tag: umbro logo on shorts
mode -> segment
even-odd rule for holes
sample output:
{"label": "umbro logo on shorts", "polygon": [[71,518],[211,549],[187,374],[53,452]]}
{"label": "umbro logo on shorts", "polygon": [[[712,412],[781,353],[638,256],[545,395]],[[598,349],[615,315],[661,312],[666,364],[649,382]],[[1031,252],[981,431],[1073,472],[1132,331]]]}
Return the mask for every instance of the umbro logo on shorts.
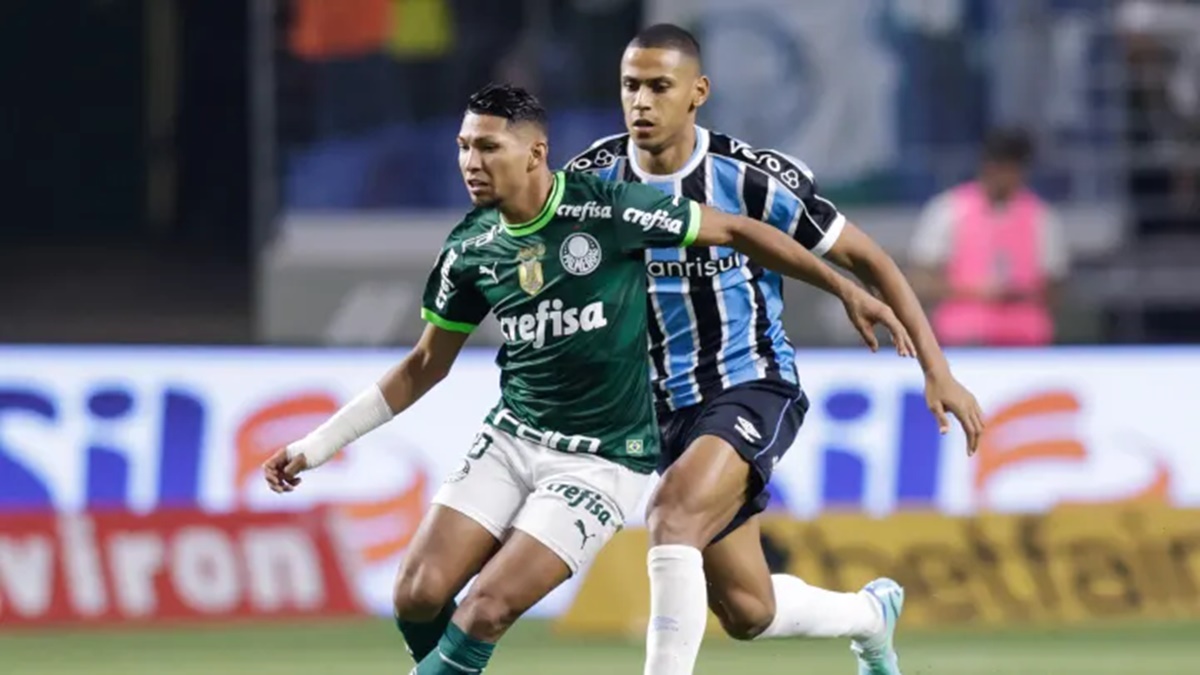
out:
{"label": "umbro logo on shorts", "polygon": [[739,415],[735,429],[748,442],[753,443],[757,443],[762,440],[762,436],[754,424]]}

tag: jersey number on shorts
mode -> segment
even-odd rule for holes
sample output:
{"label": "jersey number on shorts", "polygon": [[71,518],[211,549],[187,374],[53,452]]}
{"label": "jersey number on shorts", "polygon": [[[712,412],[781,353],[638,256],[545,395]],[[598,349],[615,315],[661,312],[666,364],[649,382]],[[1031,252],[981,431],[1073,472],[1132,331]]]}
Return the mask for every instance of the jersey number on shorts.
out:
{"label": "jersey number on shorts", "polygon": [[481,458],[492,444],[493,440],[491,436],[480,432],[477,436],[473,445],[467,455],[469,459],[477,460]]}

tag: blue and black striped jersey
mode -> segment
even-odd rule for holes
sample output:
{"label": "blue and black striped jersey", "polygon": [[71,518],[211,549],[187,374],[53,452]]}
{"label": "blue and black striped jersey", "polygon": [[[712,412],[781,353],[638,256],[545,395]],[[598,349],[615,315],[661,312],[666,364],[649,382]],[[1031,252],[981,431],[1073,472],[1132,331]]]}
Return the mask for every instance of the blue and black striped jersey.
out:
{"label": "blue and black striped jersey", "polygon": [[[783,301],[781,277],[726,247],[681,249],[655,249],[645,252],[650,292],[649,348],[654,389],[658,403],[671,410],[694,405],[732,386],[760,379],[781,379],[798,384],[794,350],[781,324]],[[819,256],[830,250],[846,223],[834,205],[819,195],[813,174],[801,161],[774,150],[759,150],[728,136],[697,127],[697,148],[680,172],[667,176],[649,175],[638,166],[627,133],[602,139],[568,163],[567,170],[591,172],[608,181],[642,181],[669,194],[682,196],[722,210],[761,220],[784,231]]]}

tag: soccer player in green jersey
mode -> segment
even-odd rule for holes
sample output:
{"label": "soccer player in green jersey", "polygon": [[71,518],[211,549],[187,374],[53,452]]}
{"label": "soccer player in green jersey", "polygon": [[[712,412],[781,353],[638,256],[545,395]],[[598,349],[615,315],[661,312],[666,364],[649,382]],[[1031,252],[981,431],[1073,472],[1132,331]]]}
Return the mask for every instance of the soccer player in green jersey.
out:
{"label": "soccer player in green jersey", "polygon": [[[522,89],[493,85],[472,96],[458,138],[460,167],[472,201],[477,206],[451,233],[431,273],[425,294],[423,316],[430,326],[405,360],[305,438],[278,451],[264,466],[267,482],[279,493],[296,488],[300,472],[321,465],[343,447],[411,406],[447,374],[469,334],[490,313],[497,317],[506,342],[498,354],[502,393],[458,471],[447,478],[422,522],[397,577],[394,595],[397,622],[416,661],[418,675],[482,672],[497,641],[519,616],[586,564],[622,526],[641,499],[659,455],[659,436],[649,378],[647,335],[647,287],[643,251],[650,247],[731,245],[769,266],[840,296],[851,319],[874,349],[873,325],[885,325],[903,356],[914,349],[900,322],[885,305],[828,268],[800,244],[760,222],[722,213],[639,184],[612,184],[586,174],[550,172],[544,109]],[[479,576],[460,607],[453,600],[475,575]]]}

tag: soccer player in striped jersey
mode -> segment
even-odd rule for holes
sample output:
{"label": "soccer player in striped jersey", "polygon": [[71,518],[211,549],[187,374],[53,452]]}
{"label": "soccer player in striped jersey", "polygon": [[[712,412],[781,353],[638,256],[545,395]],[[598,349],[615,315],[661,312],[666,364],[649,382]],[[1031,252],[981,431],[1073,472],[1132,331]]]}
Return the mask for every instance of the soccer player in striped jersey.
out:
{"label": "soccer player in striped jersey", "polygon": [[[650,286],[649,331],[652,376],[662,434],[661,479],[649,506],[651,617],[647,631],[646,675],[685,675],[693,670],[705,626],[705,598],[729,635],[743,640],[797,636],[850,638],[862,675],[898,675],[893,639],[904,592],[893,580],[876,580],[857,593],[839,593],[813,587],[796,577],[770,574],[762,549],[758,518],[768,502],[766,488],[774,466],[794,441],[809,406],[796,371],[795,352],[782,327],[781,278],[729,248],[681,250],[652,249],[645,253]],[[660,24],[642,31],[623,53],[621,87],[627,133],[599,140],[567,165],[569,170],[591,172],[607,180],[638,182],[779,227],[814,252],[852,273],[888,303],[913,337],[926,379],[926,397],[943,433],[949,430],[947,411],[960,420],[973,453],[983,430],[982,415],[974,396],[953,377],[916,296],[891,257],[819,194],[813,174],[801,161],[774,150],[754,149],[734,138],[696,126],[696,112],[709,96],[710,83],[702,74],[700,47],[693,36],[678,26]]]}

